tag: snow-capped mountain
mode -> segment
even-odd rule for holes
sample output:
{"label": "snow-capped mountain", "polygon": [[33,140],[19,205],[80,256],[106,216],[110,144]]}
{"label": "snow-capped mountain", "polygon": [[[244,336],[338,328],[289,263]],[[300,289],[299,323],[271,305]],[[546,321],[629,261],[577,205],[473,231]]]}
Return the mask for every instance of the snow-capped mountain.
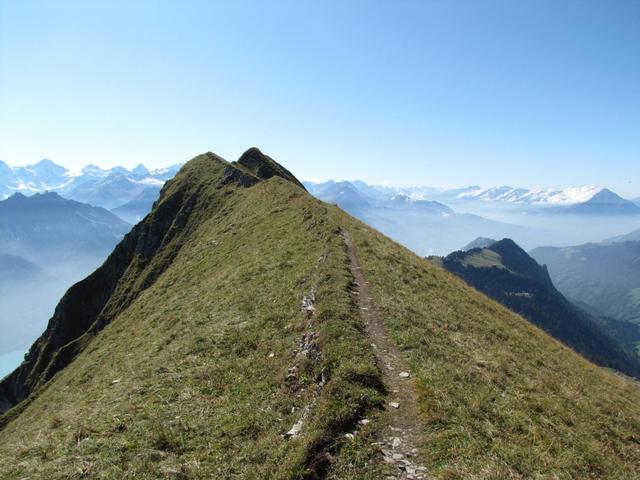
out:
{"label": "snow-capped mountain", "polygon": [[441,202],[429,199],[436,190],[429,187],[396,188],[394,187],[369,185],[361,181],[340,181],[314,182],[304,181],[304,185],[310,193],[323,201],[336,204],[349,213],[395,239],[422,255],[431,255],[455,250],[475,236],[513,237],[526,236],[526,228],[484,218],[478,215],[457,212]]}
{"label": "snow-capped mountain", "polygon": [[349,212],[372,206],[389,209],[409,209],[425,211],[440,214],[452,214],[453,210],[441,203],[427,199],[424,191],[418,190],[424,187],[417,187],[405,189],[383,186],[369,185],[361,181],[330,181],[319,183],[306,181],[302,183],[312,195],[330,203],[336,203]]}
{"label": "snow-capped mountain", "polygon": [[556,206],[565,205],[573,205],[587,202],[605,189],[601,187],[592,186],[570,187],[563,189],[546,189],[536,188],[532,189],[518,188],[507,186],[500,187],[482,188],[476,187],[460,193],[455,197],[461,200],[474,200],[493,201],[513,203],[527,203],[539,205],[552,205]]}
{"label": "snow-capped mountain", "polygon": [[593,186],[571,187],[560,190],[552,189],[526,189],[504,186],[484,189],[476,189],[467,191],[457,195],[456,199],[460,201],[473,201],[494,202],[538,207],[539,210],[548,213],[559,213],[589,215],[640,215],[640,207],[632,201],[623,198],[607,188]]}
{"label": "snow-capped mountain", "polygon": [[159,191],[163,184],[177,173],[181,165],[174,165],[164,168],[150,170],[141,164],[130,170],[123,167],[104,169],[92,164],[86,166],[79,172],[73,172],[47,159],[44,159],[35,164],[22,167],[11,167],[0,160],[0,200],[8,197],[17,192],[27,195],[49,191],[54,191],[67,198],[96,206],[112,209],[128,203],[143,193],[149,196],[150,189]]}
{"label": "snow-capped mountain", "polygon": [[[527,204],[535,206],[566,206],[582,204],[591,201],[600,203],[604,200],[608,203],[628,202],[604,187],[594,186],[586,186],[568,187],[563,189],[545,188],[516,188],[509,186],[501,186],[485,188],[478,186],[470,186],[461,188],[447,189],[422,186],[399,187],[383,185],[370,185],[361,181],[349,182],[360,191],[372,197],[387,199],[397,195],[407,196],[411,201],[438,200],[451,203],[457,203],[469,201],[496,202],[515,204]],[[328,181],[323,183],[305,182],[312,194],[323,190],[336,182]],[[635,204],[639,199],[632,200]]]}
{"label": "snow-capped mountain", "polygon": [[67,169],[58,165],[48,159],[44,159],[35,164],[19,167],[11,167],[0,160],[0,200],[15,192],[20,192],[26,194],[32,194],[38,192],[55,189],[63,185],[71,179]]}

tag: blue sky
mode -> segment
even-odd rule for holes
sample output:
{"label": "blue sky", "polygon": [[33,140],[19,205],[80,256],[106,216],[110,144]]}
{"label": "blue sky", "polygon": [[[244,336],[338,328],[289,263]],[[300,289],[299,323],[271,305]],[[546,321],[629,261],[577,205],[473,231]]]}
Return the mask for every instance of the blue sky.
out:
{"label": "blue sky", "polygon": [[258,146],[303,179],[347,178],[399,184],[553,186],[584,184],[608,185],[626,196],[640,196],[640,1],[539,0],[535,1],[254,1],[112,1],[108,2],[0,0],[0,158],[12,165],[31,163],[45,156],[73,169],[90,162],[103,166],[145,164],[151,167],[180,162],[209,149],[232,161],[250,146]]}

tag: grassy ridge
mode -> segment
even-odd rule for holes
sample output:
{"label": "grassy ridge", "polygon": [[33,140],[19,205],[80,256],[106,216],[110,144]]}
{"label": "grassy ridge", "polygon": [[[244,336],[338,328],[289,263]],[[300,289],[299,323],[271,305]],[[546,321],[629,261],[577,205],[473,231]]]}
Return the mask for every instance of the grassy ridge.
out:
{"label": "grassy ridge", "polygon": [[[341,478],[378,477],[371,450],[346,445],[344,458],[338,454],[346,431],[382,404],[380,379],[369,344],[365,341],[357,312],[348,293],[350,278],[336,227],[326,220],[326,207],[278,177],[248,189],[238,189],[191,234],[175,260],[146,291],[96,337],[86,350],[43,391],[23,413],[0,433],[0,478],[71,478],[78,475],[94,478],[294,478],[308,476],[310,469],[331,469]],[[296,356],[303,335],[314,333],[321,359],[315,362]],[[308,319],[300,310],[301,300],[314,289],[316,300],[316,315]],[[301,417],[306,407],[310,407],[301,436],[287,440],[281,438]],[[322,452],[334,453],[334,463],[328,466]],[[296,365],[299,369],[293,382],[286,375]],[[323,374],[327,384],[320,389],[317,381]],[[209,166],[190,166],[195,172]]]}
{"label": "grassy ridge", "polygon": [[420,390],[427,460],[437,478],[638,478],[640,469],[640,391],[638,384],[598,368],[504,308],[473,291],[461,281],[393,243],[378,233],[352,219],[350,229],[360,251],[361,262],[388,327],[416,373]]}
{"label": "grassy ridge", "polygon": [[[410,364],[419,389],[421,416],[415,420],[425,435],[417,463],[429,465],[434,478],[634,478],[640,465],[640,396],[638,386],[590,364],[519,317],[479,294],[451,275],[416,256],[336,208],[317,201],[289,181],[276,177],[244,189],[221,182],[221,171],[205,155],[189,163],[169,188],[197,194],[194,210],[176,245],[169,242],[149,262],[134,263],[117,291],[132,302],[91,340],[75,360],[55,377],[25,409],[0,432],[0,478],[247,479],[285,478],[378,479],[386,475],[374,441],[388,419],[382,407],[388,400],[358,310],[349,292],[353,287],[339,228],[350,231],[373,295],[391,333]],[[346,437],[364,416],[373,420],[352,439]],[[304,297],[315,299],[315,312],[306,314],[300,308]],[[282,436],[302,419],[301,435],[287,439]]]}

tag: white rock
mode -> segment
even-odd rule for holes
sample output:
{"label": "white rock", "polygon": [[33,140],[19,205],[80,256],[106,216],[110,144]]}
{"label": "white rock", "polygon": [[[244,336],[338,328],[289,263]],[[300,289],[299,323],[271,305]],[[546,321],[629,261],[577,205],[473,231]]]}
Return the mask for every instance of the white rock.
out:
{"label": "white rock", "polygon": [[409,372],[406,372],[404,371],[399,373],[399,377],[404,378],[408,378],[410,376]]}
{"label": "white rock", "polygon": [[398,402],[391,402],[390,401],[389,406],[395,409],[399,409],[400,405]]}
{"label": "white rock", "polygon": [[295,437],[301,432],[304,423],[302,419],[292,426],[292,428],[284,435],[286,439],[287,438],[291,437]]}

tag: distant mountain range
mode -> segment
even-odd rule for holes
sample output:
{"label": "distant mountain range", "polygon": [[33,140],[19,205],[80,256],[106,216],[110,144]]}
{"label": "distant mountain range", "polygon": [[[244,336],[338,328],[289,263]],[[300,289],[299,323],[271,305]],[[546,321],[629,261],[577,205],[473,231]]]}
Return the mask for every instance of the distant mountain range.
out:
{"label": "distant mountain range", "polygon": [[451,208],[441,203],[424,199],[414,195],[410,195],[400,190],[386,189],[368,185],[363,182],[353,182],[343,181],[337,182],[329,181],[321,183],[304,182],[305,186],[312,195],[319,197],[328,202],[337,204],[347,211],[370,208],[374,206],[385,208],[413,209],[429,213],[449,215],[455,213]]}
{"label": "distant mountain range", "polygon": [[586,201],[570,205],[559,207],[554,207],[553,210],[560,213],[604,216],[609,215],[640,215],[640,207],[631,201],[624,199],[610,190],[606,189],[602,189]]}
{"label": "distant mountain range", "polygon": [[64,284],[34,263],[22,257],[0,253],[0,332],[0,355],[17,350],[22,350],[41,333],[53,311],[55,305],[69,284]]}
{"label": "distant mountain range", "polygon": [[19,192],[0,202],[0,332],[0,354],[22,349],[41,333],[57,302],[68,287],[82,278],[102,263],[131,226],[106,209],[63,198],[53,191],[26,196]]}
{"label": "distant mountain range", "polygon": [[640,215],[640,207],[632,201],[623,198],[607,188],[591,186],[575,187],[570,187],[563,189],[535,189],[515,188],[508,186],[486,188],[470,187],[463,189],[436,192],[431,196],[448,198],[457,202],[464,202],[477,201],[526,206],[542,210],[547,213],[558,213],[592,215],[627,214]]}
{"label": "distant mountain range", "polygon": [[640,241],[640,228],[630,233],[613,237],[605,241],[604,243],[612,243],[612,242],[616,243],[634,241]]}
{"label": "distant mountain range", "polygon": [[[477,186],[449,189],[441,189],[427,186],[395,187],[380,185],[370,185],[361,181],[344,181],[312,182],[303,182],[312,194],[338,204],[347,209],[360,208],[362,202],[380,201],[387,202],[394,197],[397,202],[412,202],[411,208],[452,214],[457,205],[490,204],[509,206],[525,210],[530,209],[552,214],[597,215],[640,215],[640,199],[626,200],[608,189],[594,186],[570,187],[563,189],[530,189],[507,186],[484,188]],[[136,223],[149,212],[153,203],[157,198],[162,185],[176,174],[181,165],[176,164],[165,168],[150,170],[141,164],[131,170],[121,167],[106,169],[93,165],[87,165],[79,172],[73,172],[46,158],[34,164],[21,167],[11,167],[0,160],[0,199],[5,198],[16,192],[28,195],[52,190],[66,198],[115,211],[122,218],[131,223]],[[357,193],[365,196],[357,199]],[[353,190],[348,193],[349,185]]]}
{"label": "distant mountain range", "polygon": [[604,189],[594,186],[572,187],[562,189],[534,189],[516,188],[508,186],[503,186],[499,187],[484,188],[476,187],[469,187],[455,196],[460,199],[504,202],[513,203],[525,203],[543,205],[570,205],[583,203],[588,201]]}
{"label": "distant mountain range", "polygon": [[66,198],[109,209],[120,207],[134,200],[144,193],[148,197],[155,191],[156,198],[164,182],[173,177],[181,166],[176,164],[166,168],[150,170],[141,164],[130,170],[123,167],[116,167],[109,169],[103,169],[94,165],[87,165],[79,172],[75,173],[45,158],[35,164],[22,167],[11,167],[0,160],[0,199],[5,198],[17,192],[27,195],[49,191],[54,191]]}
{"label": "distant mountain range", "polygon": [[151,211],[154,202],[158,199],[159,193],[159,189],[155,186],[150,186],[145,188],[132,199],[125,203],[111,210],[114,213],[124,220],[132,224],[136,224],[147,214]]}
{"label": "distant mountain range", "polygon": [[426,199],[414,191],[369,185],[363,182],[330,181],[321,183],[303,182],[305,187],[314,196],[329,203],[337,204],[346,211],[422,255],[442,254],[455,249],[469,238],[479,234],[490,236],[507,236],[522,235],[526,228],[492,220],[476,215],[464,213],[458,213],[448,206],[440,202]]}
{"label": "distant mountain range", "polygon": [[[598,364],[614,368],[636,377],[640,376],[640,361],[630,346],[618,344],[616,340],[604,332],[597,319],[569,302],[554,286],[546,268],[541,266],[512,240],[504,239],[482,248],[474,248],[467,252],[459,251],[442,258],[432,259],[482,292],[524,317],[556,338]],[[636,328],[636,335],[640,340],[640,328]],[[608,323],[624,323],[608,319]],[[626,325],[631,329],[635,325]]]}
{"label": "distant mountain range", "polygon": [[36,194],[28,197],[20,193],[16,193],[7,199],[0,202],[0,252],[23,257],[40,266],[81,262],[86,258],[104,258],[130,228],[128,224],[112,213],[101,207],[95,207],[62,197],[56,193],[49,192]]}
{"label": "distant mountain range", "polygon": [[11,289],[15,283],[21,283],[33,286],[50,280],[51,278],[45,271],[33,263],[19,256],[11,255],[0,252],[0,294],[5,294],[7,290]]}
{"label": "distant mountain range", "polygon": [[[386,198],[396,195],[403,195],[414,201],[423,200],[434,200],[450,205],[463,204],[473,202],[493,203],[539,209],[543,210],[549,213],[563,213],[593,215],[617,213],[640,215],[640,207],[637,203],[638,199],[631,201],[623,198],[606,188],[593,186],[571,187],[563,189],[530,189],[505,186],[485,188],[474,186],[452,189],[439,189],[431,187],[416,186],[410,187],[396,187],[376,185],[369,185],[361,181],[352,182],[337,182],[340,184],[349,183],[370,197],[379,198]],[[305,182],[305,185],[311,185],[312,194],[333,181],[319,183]]]}

